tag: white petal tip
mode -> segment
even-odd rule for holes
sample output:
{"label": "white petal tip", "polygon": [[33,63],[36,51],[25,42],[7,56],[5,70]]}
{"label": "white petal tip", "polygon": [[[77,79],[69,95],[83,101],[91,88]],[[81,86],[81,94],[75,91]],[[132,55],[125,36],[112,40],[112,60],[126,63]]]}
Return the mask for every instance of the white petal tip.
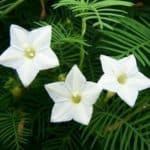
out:
{"label": "white petal tip", "polygon": [[52,26],[50,25],[46,25],[48,26],[44,26],[43,28],[47,28],[51,30],[52,28]]}
{"label": "white petal tip", "polygon": [[57,57],[56,66],[56,67],[60,66],[60,64],[58,59]]}
{"label": "white petal tip", "polygon": [[21,82],[26,89],[32,82],[33,81],[28,82],[30,81],[25,81],[21,79],[20,80]]}
{"label": "white petal tip", "polygon": [[51,117],[50,120],[51,123],[59,123],[61,121],[56,120],[56,119]]}
{"label": "white petal tip", "polygon": [[104,56],[105,57],[104,55],[100,55],[99,58],[101,62]]}
{"label": "white petal tip", "polygon": [[52,29],[52,26],[50,25],[46,25],[48,26],[39,27],[44,30],[45,30],[49,33],[51,33]]}
{"label": "white petal tip", "polygon": [[[102,64],[102,68],[104,68],[105,69],[106,67],[110,67],[110,65],[113,65],[116,62],[116,59],[113,58],[112,56],[100,55],[100,60]],[[109,65],[109,66],[108,66]]]}
{"label": "white petal tip", "polygon": [[10,27],[11,30],[15,29],[13,28],[18,28],[20,26],[13,24],[11,24]]}
{"label": "white petal tip", "polygon": [[15,30],[26,30],[24,28],[18,25],[12,24],[11,24],[10,28],[10,32],[13,32]]}
{"label": "white petal tip", "polygon": [[76,65],[77,64],[73,65],[72,69],[75,70],[79,70],[78,66]]}
{"label": "white petal tip", "polygon": [[26,88],[31,84],[29,83],[23,83],[22,81],[23,86]]}
{"label": "white petal tip", "polygon": [[107,56],[102,54],[101,56],[100,54],[100,58],[107,57]]}
{"label": "white petal tip", "polygon": [[121,59],[123,59],[127,58],[128,61],[134,61],[132,62],[136,63],[136,57],[132,54],[124,58]]}
{"label": "white petal tip", "polygon": [[135,103],[131,104],[128,104],[129,107],[133,108],[135,105]]}
{"label": "white petal tip", "polygon": [[61,117],[60,119],[53,117],[51,117],[50,120],[51,123],[62,123],[72,121],[70,120],[61,120]]}
{"label": "white petal tip", "polygon": [[103,55],[99,55],[101,56],[99,57],[101,61],[106,58],[109,58],[110,56]]}
{"label": "white petal tip", "polygon": [[130,107],[133,108],[135,105],[137,97],[136,99],[131,98],[133,99],[128,100],[130,99],[123,99],[125,100],[121,99]]}
{"label": "white petal tip", "polygon": [[44,87],[46,91],[48,91],[49,85],[50,84],[45,84]]}
{"label": "white petal tip", "polygon": [[81,123],[86,126],[89,125],[90,121],[87,122]]}
{"label": "white petal tip", "polygon": [[77,65],[75,65],[77,64],[73,65],[70,71],[71,72],[82,74],[82,73]]}
{"label": "white petal tip", "polygon": [[52,26],[51,25],[47,25],[49,26],[45,26],[51,31],[52,30]]}
{"label": "white petal tip", "polygon": [[90,121],[91,120],[85,121],[80,122],[75,120],[74,121],[86,126],[89,125]]}
{"label": "white petal tip", "polygon": [[136,59],[134,55],[132,54],[127,57],[129,57],[133,59]]}

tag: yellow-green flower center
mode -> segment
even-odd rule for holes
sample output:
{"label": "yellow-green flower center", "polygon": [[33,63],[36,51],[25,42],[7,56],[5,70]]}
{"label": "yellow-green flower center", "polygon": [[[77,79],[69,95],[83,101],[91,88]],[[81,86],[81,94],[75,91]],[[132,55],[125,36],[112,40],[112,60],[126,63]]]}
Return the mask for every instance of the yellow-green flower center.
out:
{"label": "yellow-green flower center", "polygon": [[33,48],[26,48],[24,52],[25,57],[29,58],[30,59],[34,58],[35,56],[35,49]]}
{"label": "yellow-green flower center", "polygon": [[72,96],[72,102],[76,104],[80,103],[81,101],[81,96],[79,95],[75,95],[77,96]]}
{"label": "yellow-green flower center", "polygon": [[118,76],[117,81],[121,84],[125,84],[126,80],[127,82],[127,78],[126,74],[122,74]]}

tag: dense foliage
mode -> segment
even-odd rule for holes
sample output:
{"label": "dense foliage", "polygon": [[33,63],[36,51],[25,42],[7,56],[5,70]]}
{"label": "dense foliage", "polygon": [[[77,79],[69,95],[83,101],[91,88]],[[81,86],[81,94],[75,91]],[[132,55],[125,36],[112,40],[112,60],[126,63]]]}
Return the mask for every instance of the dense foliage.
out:
{"label": "dense foliage", "polygon": [[60,66],[56,68],[40,72],[32,84],[27,88],[23,87],[15,71],[11,69],[0,66],[0,150],[22,150],[20,149],[32,150],[87,150],[91,149],[96,150],[146,150],[150,149],[150,93],[149,89],[141,91],[134,108],[129,107],[116,95],[107,103],[103,101],[106,95],[105,90],[101,95],[94,106],[94,113],[91,121],[88,126],[82,126],[74,122],[60,123],[61,124],[50,123],[50,115],[53,104],[43,87],[44,84],[61,80],[67,73],[74,64],[78,64],[80,68],[88,80],[97,81],[102,73],[99,57],[100,53],[118,58],[121,58],[130,54],[134,54],[137,59],[139,69],[150,78],[150,1],[146,0],[141,1],[123,0],[54,0],[0,0],[0,46],[1,54],[9,45],[9,28],[11,24],[18,24],[30,30],[39,26],[52,25],[52,47],[60,61]]}

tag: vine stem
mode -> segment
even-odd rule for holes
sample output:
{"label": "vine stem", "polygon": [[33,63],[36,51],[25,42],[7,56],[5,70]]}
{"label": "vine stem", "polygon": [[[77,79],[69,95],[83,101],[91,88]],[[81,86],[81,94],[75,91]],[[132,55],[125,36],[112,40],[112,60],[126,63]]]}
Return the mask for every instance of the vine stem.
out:
{"label": "vine stem", "polygon": [[25,1],[23,0],[17,0],[16,2],[2,12],[2,14],[0,14],[0,16],[3,16],[9,13],[10,12],[20,4]]}
{"label": "vine stem", "polygon": [[[124,119],[124,121],[128,121],[135,115],[143,111],[148,108],[149,108],[150,105],[146,104],[142,104],[144,105],[137,107],[135,111],[132,113],[127,115]],[[114,124],[110,126],[105,128],[105,132],[109,131],[113,131],[117,129],[122,125],[123,121],[121,120],[118,121],[114,123]]]}
{"label": "vine stem", "polygon": [[[80,59],[79,68],[82,70],[85,56],[85,52],[83,44],[81,44],[80,53]],[[83,17],[82,19],[82,25],[81,36],[83,39],[86,32],[86,21]]]}
{"label": "vine stem", "polygon": [[107,96],[105,96],[103,101],[106,103],[113,97],[116,93],[109,91],[108,91],[106,95]]}

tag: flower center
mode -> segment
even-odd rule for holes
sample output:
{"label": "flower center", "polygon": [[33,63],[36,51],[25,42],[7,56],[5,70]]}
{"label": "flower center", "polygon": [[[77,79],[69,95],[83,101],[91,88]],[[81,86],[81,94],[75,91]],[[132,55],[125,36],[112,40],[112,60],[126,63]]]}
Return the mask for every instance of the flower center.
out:
{"label": "flower center", "polygon": [[72,96],[72,102],[76,104],[80,103],[81,99],[81,96],[79,95],[75,95],[77,96]]}
{"label": "flower center", "polygon": [[118,76],[117,81],[121,84],[125,84],[126,80],[127,82],[127,78],[126,74],[122,74]]}
{"label": "flower center", "polygon": [[32,59],[34,56],[35,58],[35,49],[33,48],[26,48],[24,52],[24,54],[27,58]]}

